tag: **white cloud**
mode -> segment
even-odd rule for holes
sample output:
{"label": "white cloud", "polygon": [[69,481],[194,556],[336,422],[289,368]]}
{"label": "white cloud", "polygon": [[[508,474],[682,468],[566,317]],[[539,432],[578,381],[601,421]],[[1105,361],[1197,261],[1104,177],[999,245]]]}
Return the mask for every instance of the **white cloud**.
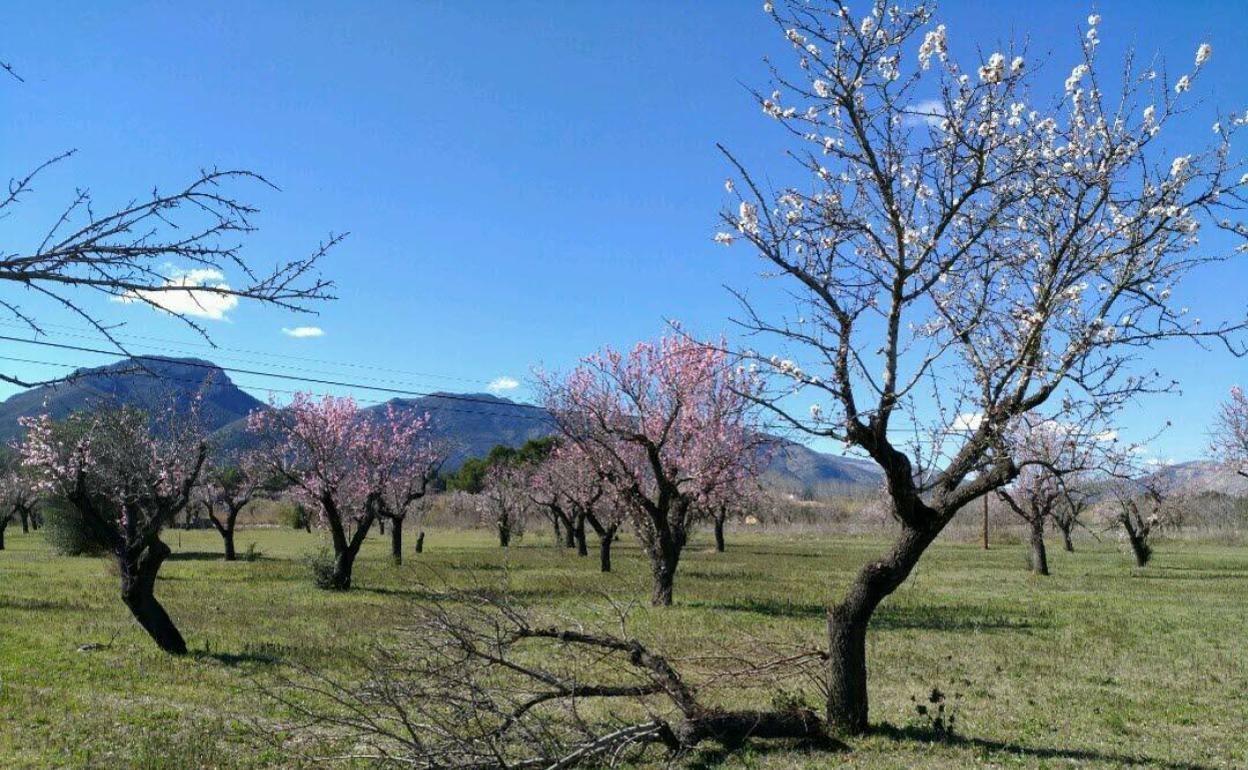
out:
{"label": "white cloud", "polygon": [[324,336],[325,332],[322,328],[315,326],[300,326],[291,328],[282,327],[281,331],[284,335],[295,338],[311,338]]}
{"label": "white cloud", "polygon": [[230,288],[221,272],[214,269],[200,268],[188,270],[174,270],[165,283],[170,287],[187,287],[186,290],[135,290],[113,299],[126,304],[142,302],[174,314],[212,320],[228,320],[226,314],[239,306],[238,296],[199,290],[193,288],[207,286],[226,290]]}
{"label": "white cloud", "polygon": [[980,413],[961,413],[955,418],[952,424],[951,429],[957,431],[973,431],[979,428],[983,420],[983,415]]}
{"label": "white cloud", "polygon": [[512,390],[518,388],[520,384],[516,379],[506,376],[500,376],[491,381],[487,387],[488,390],[495,393],[503,391]]}
{"label": "white cloud", "polygon": [[923,124],[938,128],[942,125],[945,117],[944,103],[937,99],[926,99],[903,107],[905,112],[903,123],[908,126],[915,126]]}

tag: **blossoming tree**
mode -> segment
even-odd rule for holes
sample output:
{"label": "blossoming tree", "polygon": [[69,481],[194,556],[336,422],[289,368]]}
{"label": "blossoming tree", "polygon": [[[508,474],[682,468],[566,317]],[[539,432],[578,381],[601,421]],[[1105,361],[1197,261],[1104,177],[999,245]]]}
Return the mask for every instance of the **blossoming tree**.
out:
{"label": "blossoming tree", "polygon": [[504,461],[490,466],[485,475],[482,489],[476,498],[482,522],[495,528],[499,541],[499,547],[509,548],[513,537],[523,533],[531,506],[529,474],[532,470],[524,464],[510,461]]}
{"label": "blossoming tree", "polygon": [[618,506],[612,505],[603,476],[595,466],[592,458],[573,443],[554,448],[533,472],[531,479],[531,496],[535,504],[550,511],[569,528],[580,555],[587,556],[586,525],[593,529],[598,538],[601,572],[611,571],[611,548],[622,520]]}
{"label": "blossoming tree", "polygon": [[1066,539],[1067,549],[1071,550],[1069,533],[1076,519],[1078,492],[1071,488],[1076,476],[1089,473],[1105,464],[1102,460],[1114,439],[1110,432],[1093,429],[1085,425],[1066,424],[1048,420],[1035,421],[1024,415],[1006,430],[1006,439],[1010,444],[1009,450],[1018,468],[1018,474],[1009,485],[997,489],[998,497],[1028,525],[1031,551],[1030,562],[1032,573],[1049,576],[1048,558],[1044,538],[1045,524],[1060,518],[1066,523],[1062,529]]}
{"label": "blossoming tree", "polygon": [[252,454],[235,463],[210,463],[204,475],[203,483],[196,490],[196,499],[223,540],[224,561],[233,561],[237,559],[235,545],[235,533],[238,516],[254,497],[264,481],[263,463]]}
{"label": "blossoming tree", "polygon": [[704,495],[733,464],[747,458],[747,449],[757,432],[750,397],[759,393],[758,377],[746,369],[730,367],[721,346],[707,346],[677,334],[638,344],[627,354],[609,348],[583,359],[579,367],[563,378],[540,374],[547,407],[560,427],[564,441],[583,452],[609,487],[610,497],[626,508],[651,564],[653,580],[652,604],[671,605],[676,570],[691,529],[703,508]]}
{"label": "blossoming tree", "polygon": [[383,510],[392,511],[401,500],[407,459],[417,454],[413,446],[424,430],[425,416],[389,408],[383,413],[361,411],[350,397],[325,396],[317,402],[307,393],[297,393],[287,407],[258,410],[249,416],[249,429],[265,442],[263,454],[272,472],[286,479],[306,502],[318,509],[322,522],[330,532],[335,559],[326,585],[333,590],[350,590],[354,562],[370,529]]}
{"label": "blossoming tree", "polygon": [[391,559],[396,564],[402,564],[403,527],[413,508],[431,492],[449,452],[445,444],[434,436],[428,412],[416,413],[388,404],[381,427],[385,438],[366,445],[363,464],[370,474],[368,486],[372,493],[371,503],[379,520],[391,522]]}
{"label": "blossoming tree", "polygon": [[905,581],[928,546],[963,506],[1011,482],[1020,470],[1002,434],[1022,414],[1077,423],[1088,413],[1106,414],[1134,395],[1168,387],[1159,371],[1133,366],[1139,351],[1167,339],[1229,340],[1245,323],[1203,325],[1178,303],[1186,275],[1231,254],[1195,247],[1204,228],[1220,228],[1239,240],[1248,230],[1239,220],[1248,179],[1229,153],[1230,140],[1246,121],[1243,115],[1226,115],[1214,127],[1212,147],[1163,154],[1159,141],[1212,54],[1204,44],[1178,80],[1129,60],[1122,70],[1103,74],[1097,59],[1101,18],[1090,16],[1079,58],[1063,82],[1014,51],[989,53],[968,66],[958,64],[947,29],[922,6],[904,9],[876,0],[854,14],[837,1],[765,5],[793,51],[793,66],[772,65],[773,87],[755,97],[788,140],[793,183],[773,190],[726,149],[733,174],[718,243],[746,242],[797,305],[784,316],[742,294],[742,321],[769,350],[743,352],[780,377],[759,401],[778,420],[810,435],[841,441],[877,461],[901,532],[890,551],[863,567],[843,599],[830,608],[827,716],[834,729],[858,733],[868,725],[866,634],[874,609]]}
{"label": "blossoming tree", "polygon": [[1215,456],[1239,475],[1248,478],[1248,398],[1241,387],[1237,385],[1231,388],[1228,399],[1220,406],[1212,432],[1212,449]]}
{"label": "blossoming tree", "polygon": [[23,532],[27,532],[34,514],[37,497],[37,491],[29,473],[22,468],[19,457],[6,453],[0,460],[0,551],[5,549],[5,531],[8,525],[16,520],[21,522]]}
{"label": "blossoming tree", "polygon": [[171,407],[154,417],[128,407],[109,407],[75,414],[62,423],[54,423],[48,415],[22,419],[27,432],[21,450],[24,464],[35,472],[41,491],[63,498],[80,513],[93,536],[115,556],[120,573],[122,598],[131,613],[162,650],[178,655],[187,653],[186,642],[154,594],[156,575],[172,551],[159,535],[190,502],[205,461],[206,449],[196,413],[188,415]]}

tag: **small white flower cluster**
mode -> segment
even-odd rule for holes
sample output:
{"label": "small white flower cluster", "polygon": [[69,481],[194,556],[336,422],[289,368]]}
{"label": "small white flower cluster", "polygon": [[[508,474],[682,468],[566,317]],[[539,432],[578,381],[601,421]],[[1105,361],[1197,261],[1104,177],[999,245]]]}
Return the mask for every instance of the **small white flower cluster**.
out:
{"label": "small white flower cluster", "polygon": [[941,62],[947,61],[947,41],[945,25],[941,24],[933,30],[927,32],[918,52],[918,59],[921,66],[925,70],[930,67],[930,61],[933,55],[937,56]]}
{"label": "small white flower cluster", "polygon": [[1003,54],[995,51],[989,58],[986,64],[979,68],[978,74],[981,81],[991,83],[998,83],[1003,79],[1005,72],[1005,58]]}
{"label": "small white flower cluster", "polygon": [[1073,93],[1084,76],[1088,75],[1089,69],[1087,65],[1081,63],[1073,68],[1069,76],[1065,82],[1065,89],[1067,93]]}
{"label": "small white flower cluster", "polygon": [[750,234],[757,234],[759,231],[759,224],[757,207],[753,204],[742,200],[739,206],[737,227],[740,232]]}
{"label": "small white flower cluster", "polygon": [[1203,66],[1210,58],[1212,51],[1212,46],[1207,42],[1201,44],[1198,48],[1195,59],[1195,63],[1197,67]]}

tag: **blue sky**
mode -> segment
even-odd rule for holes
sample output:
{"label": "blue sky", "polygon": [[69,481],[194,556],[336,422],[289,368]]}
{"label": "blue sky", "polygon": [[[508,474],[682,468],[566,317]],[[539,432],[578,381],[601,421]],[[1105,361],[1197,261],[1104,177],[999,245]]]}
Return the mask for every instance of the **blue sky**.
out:
{"label": "blue sky", "polygon": [[[532,365],[564,368],[606,342],[620,347],[661,332],[665,318],[679,318],[700,334],[726,330],[735,305],[723,286],[758,287],[758,265],[742,247],[726,250],[711,243],[727,170],[714,145],[721,140],[757,167],[778,164],[776,127],[760,116],[743,87],[767,82],[762,56],[787,50],[755,2],[482,2],[95,3],[25,2],[9,7],[0,53],[27,81],[0,85],[0,172],[13,176],[52,154],[75,147],[78,155],[48,172],[21,210],[0,224],[6,242],[30,245],[78,185],[90,187],[100,207],[189,179],[201,166],[246,167],[265,173],[282,191],[242,186],[238,192],[264,209],[247,250],[259,265],[310,251],[331,229],[352,234],[323,264],[341,299],[308,318],[245,305],[205,324],[222,351],[207,351],[193,334],[147,308],[105,302],[91,306],[109,320],[126,321],[139,351],[198,354],[225,363],[314,367],[356,380],[373,378],[417,390],[481,391],[500,376],[522,383],[504,394],[523,399]],[[1212,42],[1215,56],[1196,89],[1225,110],[1248,110],[1248,27],[1235,3],[1100,3],[1103,60],[1112,61],[1129,42],[1187,68],[1199,41]],[[1200,455],[1214,406],[1232,382],[1248,380],[1248,362],[1172,345],[1148,360],[1181,380],[1185,396],[1152,398],[1128,417],[1128,432],[1149,433],[1159,419],[1176,421],[1155,452],[1182,460]],[[1032,55],[1052,54],[1055,89],[1067,72],[1090,6],[1078,3],[948,3],[938,11],[956,49],[1029,37]],[[1243,313],[1248,273],[1240,263],[1189,284],[1193,307],[1210,319]],[[74,364],[102,364],[107,358],[0,342],[0,355]],[[81,329],[82,322],[1,289],[60,325]],[[1212,121],[1198,111],[1184,137],[1204,145]],[[7,371],[47,377],[55,368],[4,361]],[[305,325],[321,327],[322,337],[292,338],[280,330]]]}

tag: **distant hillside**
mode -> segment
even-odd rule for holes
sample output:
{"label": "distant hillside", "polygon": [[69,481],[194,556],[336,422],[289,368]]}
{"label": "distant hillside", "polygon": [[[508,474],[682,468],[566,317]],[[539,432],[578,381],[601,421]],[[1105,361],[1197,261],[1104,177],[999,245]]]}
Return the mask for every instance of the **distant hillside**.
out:
{"label": "distant hillside", "polygon": [[[201,413],[205,429],[216,446],[226,452],[254,445],[254,438],[246,432],[246,414],[267,405],[236,387],[225,372],[209,362],[196,359],[178,359],[164,362],[138,364],[124,361],[104,367],[80,370],[77,380],[59,385],[35,388],[0,402],[0,440],[9,441],[20,437],[19,417],[49,411],[56,419],[100,403],[122,403],[149,409],[164,407],[172,393],[178,402],[185,405],[199,388],[205,388]],[[433,428],[452,445],[452,453],[446,469],[455,469],[468,457],[483,456],[498,444],[517,446],[555,431],[554,421],[545,411],[489,394],[438,393],[414,399],[395,399],[387,403],[399,409],[430,413]],[[800,497],[822,497],[832,494],[868,491],[876,487],[881,474],[873,463],[816,452],[798,443],[783,440],[768,472],[768,483]],[[385,404],[368,408],[384,410]]]}
{"label": "distant hillside", "polygon": [[1248,479],[1239,475],[1233,470],[1212,461],[1200,460],[1174,464],[1163,467],[1154,474],[1171,482],[1178,491],[1195,494],[1212,492],[1237,497],[1248,496]]}
{"label": "distant hillside", "polygon": [[163,409],[171,399],[181,408],[185,408],[195,393],[203,391],[200,413],[205,431],[212,432],[237,420],[263,404],[257,399],[236,387],[225,373],[210,362],[188,358],[163,361],[122,361],[102,367],[77,370],[75,379],[55,385],[37,387],[15,395],[0,403],[0,441],[8,442],[21,437],[19,418],[47,412],[57,419],[62,419],[71,413],[103,404],[123,404],[150,410]]}

